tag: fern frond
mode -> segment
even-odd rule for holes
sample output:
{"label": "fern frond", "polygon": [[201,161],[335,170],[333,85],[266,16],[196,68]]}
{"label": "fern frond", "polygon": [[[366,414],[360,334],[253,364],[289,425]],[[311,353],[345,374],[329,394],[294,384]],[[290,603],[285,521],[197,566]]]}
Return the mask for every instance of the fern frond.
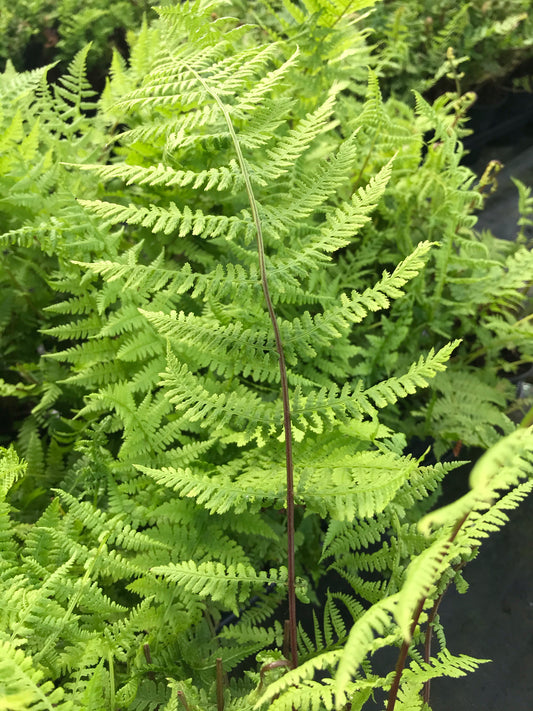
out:
{"label": "fern frond", "polygon": [[[376,4],[377,0],[303,0],[303,3],[309,13],[318,15],[318,24],[327,27],[331,27],[337,24],[341,18],[351,15],[372,7]],[[295,6],[292,2],[285,4]]]}
{"label": "fern frond", "polygon": [[405,581],[399,593],[398,603],[394,611],[395,617],[406,641],[411,641],[411,626],[415,610],[420,600],[428,598],[432,589],[436,586],[445,570],[449,569],[450,563],[448,554],[451,546],[450,540],[437,539],[431,545],[412,561],[407,569]]}
{"label": "fern frond", "polygon": [[0,690],[0,706],[14,711],[55,711],[70,711],[72,707],[71,702],[64,700],[64,693],[62,689],[54,686],[53,682],[44,680],[44,673],[34,667],[32,659],[14,644],[7,640],[0,640],[0,679],[2,683]]}
{"label": "fern frond", "polygon": [[178,584],[181,589],[202,597],[208,597],[221,603],[237,615],[239,614],[239,604],[245,601],[253,589],[261,589],[265,584],[286,585],[287,573],[284,568],[257,572],[253,567],[240,564],[236,566],[231,565],[226,567],[221,563],[209,562],[197,564],[193,560],[180,563],[174,563],[163,566],[155,566],[152,570],[153,574],[163,576],[166,580]]}
{"label": "fern frond", "polygon": [[[285,343],[289,348],[293,341],[307,342],[311,344],[321,337],[328,343],[331,336],[337,336],[353,325],[362,321],[369,312],[375,312],[390,307],[390,298],[397,299],[403,295],[402,287],[411,279],[416,276],[425,264],[425,256],[429,251],[432,243],[424,242],[418,245],[414,252],[399,264],[392,274],[384,272],[380,281],[372,287],[367,288],[363,293],[352,291],[350,295],[341,292],[341,304],[325,309],[323,314],[317,314],[312,320],[306,312],[302,317],[294,319],[289,325],[284,322],[280,324]],[[385,168],[384,172],[386,177],[389,168]],[[314,356],[316,353],[313,348],[310,353]],[[385,189],[380,180],[381,189]]]}
{"label": "fern frond", "polygon": [[17,72],[14,67],[12,62],[8,59],[6,63],[4,71],[0,75],[0,91],[6,102],[10,102],[25,95],[31,95],[41,82],[48,72],[54,65],[49,65],[41,67],[25,72]]}
{"label": "fern frond", "polygon": [[459,345],[460,341],[455,341],[443,347],[436,354],[432,348],[426,357],[421,355],[418,361],[410,366],[408,373],[397,378],[390,378],[369,388],[361,393],[355,393],[354,397],[363,411],[373,416],[377,414],[375,407],[371,404],[370,399],[378,408],[382,408],[389,404],[395,404],[399,398],[403,398],[421,388],[427,387],[431,379],[439,372],[444,370],[453,350]]}
{"label": "fern frond", "polygon": [[150,228],[153,233],[175,234],[181,237],[191,234],[207,239],[216,237],[223,233],[229,240],[235,238],[239,232],[246,232],[247,228],[245,221],[235,216],[217,216],[203,213],[199,208],[193,212],[189,207],[185,205],[182,210],[173,203],[167,208],[160,207],[153,205],[149,207],[138,207],[134,205],[124,206],[114,203],[98,201],[79,200],[80,204],[88,208],[103,219],[108,225],[126,222]]}
{"label": "fern frond", "polygon": [[68,72],[60,78],[55,88],[55,95],[58,102],[58,107],[65,112],[64,118],[71,118],[78,115],[82,111],[94,109],[94,102],[88,100],[97,94],[92,88],[86,76],[86,63],[87,55],[91,47],[89,43],[86,47],[79,51],[68,67]]}
{"label": "fern frond", "polygon": [[57,493],[59,497],[68,507],[70,514],[99,537],[105,537],[106,542],[132,551],[149,550],[155,548],[166,548],[165,545],[144,533],[133,529],[129,524],[123,521],[119,513],[111,518],[88,502],[81,502],[66,491],[58,490]]}
{"label": "fern frond", "polygon": [[424,684],[431,679],[446,676],[458,678],[476,670],[482,664],[491,661],[486,659],[476,659],[467,655],[452,655],[448,650],[444,650],[427,662],[420,663],[415,660],[411,661],[408,668],[404,670],[398,695],[398,708],[406,710],[416,708],[416,704],[421,701],[420,693]]}
{"label": "fern frond", "polygon": [[482,543],[488,536],[503,527],[510,520],[506,512],[515,509],[531,492],[533,488],[533,479],[520,484],[499,499],[486,512],[473,511],[469,516],[458,536],[458,544],[463,546],[467,554]]}
{"label": "fern frond", "polygon": [[26,468],[26,464],[22,461],[18,457],[12,445],[8,448],[0,447],[0,501],[4,501],[8,493],[15,482],[25,474]]}
{"label": "fern frond", "polygon": [[355,453],[345,459],[333,456],[313,463],[303,462],[295,481],[295,498],[323,516],[329,515],[334,519],[350,521],[355,517],[368,518],[382,512],[408,477],[411,471],[416,465],[415,461],[397,457],[396,455],[367,451]]}
{"label": "fern frond", "polygon": [[519,428],[495,444],[475,463],[470,476],[470,491],[454,503],[426,515],[419,523],[420,530],[427,535],[434,527],[451,526],[473,511],[488,509],[498,497],[500,491],[519,486],[522,479],[530,477],[533,471],[533,428]]}
{"label": "fern frond", "polygon": [[211,378],[202,378],[193,374],[185,364],[181,364],[170,351],[167,356],[168,366],[160,385],[166,386],[167,400],[174,405],[178,412],[186,412],[189,422],[198,422],[202,428],[215,427],[224,433],[224,426],[231,422],[233,428],[241,433],[241,440],[245,442],[256,437],[260,443],[262,439],[261,432],[281,423],[281,412],[277,403],[266,403],[243,386],[238,386],[228,393]]}
{"label": "fern frond", "polygon": [[[507,435],[513,431],[514,425],[503,410],[507,404],[507,396],[503,390],[495,387],[495,383],[483,382],[478,372],[470,371],[464,367],[459,371],[452,367],[444,375],[437,375],[431,386],[439,393],[428,408],[427,413],[436,432],[448,443],[460,440],[468,445],[487,448],[498,441],[502,434]],[[476,422],[476,416],[481,407],[485,416],[481,422]],[[439,454],[441,448],[437,448],[435,453]]]}
{"label": "fern frond", "polygon": [[518,189],[519,197],[519,205],[518,203],[519,215],[518,226],[520,227],[520,231],[517,237],[518,242],[527,243],[528,239],[526,235],[526,228],[533,226],[533,198],[531,188],[528,187],[518,179],[512,178],[513,182]]}
{"label": "fern frond", "polygon": [[206,313],[200,317],[192,313],[188,314],[172,312],[167,315],[161,313],[157,314],[142,310],[141,312],[161,335],[169,339],[171,343],[179,348],[185,343],[196,351],[201,362],[203,354],[210,354],[209,361],[216,360],[218,364],[215,370],[218,374],[229,377],[241,372],[244,377],[252,376],[255,381],[266,380],[273,382],[279,381],[279,374],[277,370],[277,356],[272,336],[268,338],[263,327],[246,328],[242,322],[236,321],[227,325],[221,325],[217,319],[210,320]]}
{"label": "fern frond", "polygon": [[258,510],[265,501],[282,500],[286,497],[283,491],[283,477],[276,477],[277,487],[273,485],[272,479],[262,485],[258,476],[257,484],[245,476],[235,481],[231,479],[226,475],[207,475],[195,474],[189,469],[180,469],[166,467],[160,470],[152,469],[138,465],[138,469],[152,478],[159,483],[170,488],[182,496],[194,497],[197,503],[212,512],[221,514],[231,510],[238,514],[248,510]]}
{"label": "fern frond", "polygon": [[[311,678],[315,671],[329,670],[335,665],[339,658],[340,654],[339,650],[324,653],[304,662],[295,669],[291,669],[278,680],[270,684],[256,703],[254,708],[258,709],[268,703],[269,707],[277,696],[290,689]],[[291,694],[291,705],[294,700]],[[284,704],[279,707],[285,708]],[[329,690],[325,690],[327,694]]]}
{"label": "fern frond", "polygon": [[336,699],[342,699],[346,693],[351,679],[366,656],[371,653],[398,640],[398,632],[394,631],[393,617],[398,601],[398,594],[384,598],[376,603],[357,620],[350,631],[347,642],[340,655],[335,680]]}
{"label": "fern frond", "polygon": [[383,514],[379,514],[366,521],[341,521],[333,520],[329,523],[328,528],[323,544],[322,560],[329,557],[340,558],[343,553],[347,553],[356,549],[368,547],[378,542],[389,525],[388,516]]}
{"label": "fern frond", "polygon": [[320,133],[333,128],[330,119],[336,99],[336,95],[343,87],[333,85],[327,98],[315,111],[309,114],[298,123],[297,127],[293,129],[271,149],[267,152],[271,167],[265,169],[265,175],[271,181],[275,180],[287,172],[295,163]]}
{"label": "fern frond", "polygon": [[[127,186],[132,184],[154,186],[162,185],[166,187],[183,187],[190,186],[194,190],[202,189],[206,191],[213,189],[220,191],[225,190],[237,191],[243,187],[243,180],[235,160],[231,160],[228,165],[217,168],[212,168],[196,172],[189,170],[177,170],[160,163],[156,166],[131,166],[122,164],[112,165],[86,164],[80,167],[84,170],[89,170],[97,174],[107,182],[117,178],[124,181]],[[260,185],[265,183],[259,176],[255,177]]]}

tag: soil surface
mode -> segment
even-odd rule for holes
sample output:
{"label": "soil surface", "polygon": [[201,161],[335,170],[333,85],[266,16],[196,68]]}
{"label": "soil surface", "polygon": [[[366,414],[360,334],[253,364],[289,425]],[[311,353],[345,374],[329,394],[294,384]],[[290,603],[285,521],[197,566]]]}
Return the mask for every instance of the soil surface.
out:
{"label": "soil surface", "polygon": [[[514,239],[517,233],[518,209],[518,191],[511,179],[513,177],[522,181],[525,185],[533,188],[533,119],[514,134],[503,136],[498,140],[472,152],[467,161],[472,170],[481,175],[489,162],[493,160],[498,160],[503,164],[503,168],[497,177],[498,190],[487,198],[484,209],[479,213],[476,229],[481,230],[490,230],[495,236],[510,240]],[[533,235],[533,228],[527,227],[525,232]],[[531,101],[533,105],[533,96]]]}
{"label": "soil surface", "polygon": [[[440,607],[440,618],[443,625],[449,650],[455,654],[463,653],[493,662],[481,665],[477,671],[459,679],[437,679],[432,682],[431,705],[433,711],[533,711],[533,494],[518,509],[510,513],[510,522],[483,544],[477,558],[465,568],[464,576],[471,586],[465,595],[459,595],[454,589],[448,592]],[[480,150],[472,167],[480,175],[489,160],[498,159],[505,165],[498,178],[499,190],[487,200],[486,209],[480,215],[477,229],[489,229],[497,236],[513,240],[517,230],[518,208],[517,189],[511,181],[511,175],[533,187],[533,123],[531,122],[513,135],[502,138]]]}
{"label": "soil surface", "polygon": [[454,589],[448,592],[440,607],[440,618],[445,631],[448,647],[453,654],[462,653],[493,661],[479,667],[478,671],[458,679],[437,679],[432,682],[431,706],[433,711],[532,711],[533,707],[533,498],[531,495],[518,509],[510,513],[510,522],[483,545],[477,558],[465,568],[465,578],[470,582],[470,589],[461,596]]}

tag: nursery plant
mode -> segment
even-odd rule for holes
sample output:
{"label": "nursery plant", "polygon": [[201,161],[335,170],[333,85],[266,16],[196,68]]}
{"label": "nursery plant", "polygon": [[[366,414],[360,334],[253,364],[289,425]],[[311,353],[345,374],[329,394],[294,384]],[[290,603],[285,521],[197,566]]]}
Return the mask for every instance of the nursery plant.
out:
{"label": "nursery plant", "polygon": [[[385,0],[375,5],[375,11],[368,20],[378,51],[378,61],[386,78],[385,82],[388,90],[406,100],[411,89],[415,88],[422,92],[428,91],[437,84],[450,84],[450,64],[462,75],[464,89],[475,89],[489,83],[493,88],[508,80],[515,70],[524,76],[524,86],[529,86],[527,66],[533,55],[533,22],[530,3],[526,0],[473,0],[469,2],[414,0],[403,2],[396,0]],[[449,57],[449,48],[453,49],[453,56]]]}
{"label": "nursery plant", "polygon": [[93,76],[98,79],[104,74],[114,46],[125,50],[125,38],[127,31],[138,28],[144,15],[152,15],[151,4],[143,0],[119,0],[110,3],[99,0],[16,0],[11,2],[2,0],[0,11],[0,66],[2,70],[9,59],[19,70],[31,69],[53,61],[60,61],[66,64],[89,42],[93,41],[93,49],[89,61]]}
{"label": "nursery plant", "polygon": [[[57,86],[46,83],[46,69],[20,75],[9,67],[2,77],[2,289],[9,295],[2,312],[2,394],[17,420],[6,433],[1,463],[0,705],[7,709],[359,709],[381,692],[387,710],[430,708],[430,678],[473,671],[481,660],[450,653],[438,618],[439,603],[450,583],[464,590],[463,567],[531,489],[532,428],[515,426],[505,412],[514,396],[505,375],[531,358],[532,338],[526,300],[533,258],[525,233],[513,245],[475,231],[475,214],[494,182],[493,166],[479,182],[460,162],[469,96],[447,95],[430,104],[417,94],[415,109],[397,100],[382,101],[377,73],[367,70],[368,47],[360,13],[373,3],[286,3],[283,14],[270,6],[264,26],[252,26],[226,15],[220,3],[196,1],[158,9],[160,21],[143,26],[132,45],[129,65],[115,52],[107,87],[98,102],[84,76],[88,47],[79,53]],[[488,449],[472,469],[469,492],[444,508],[434,508],[442,479],[461,462],[440,462],[408,449],[415,431],[433,440],[436,457],[458,441]],[[523,226],[533,209],[527,187],[519,186]],[[394,665],[384,670],[381,649],[397,649]]]}

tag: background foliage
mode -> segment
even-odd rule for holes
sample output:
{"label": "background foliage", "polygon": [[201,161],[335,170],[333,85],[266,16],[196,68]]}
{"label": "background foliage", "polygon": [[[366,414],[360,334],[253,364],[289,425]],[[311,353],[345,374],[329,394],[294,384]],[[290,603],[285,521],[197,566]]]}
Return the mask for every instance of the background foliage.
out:
{"label": "background foliage", "polygon": [[44,64],[59,60],[64,66],[90,41],[94,47],[88,60],[93,79],[99,83],[105,75],[105,68],[110,61],[113,48],[119,48],[122,52],[127,50],[126,33],[139,26],[144,15],[152,18],[154,14],[151,3],[144,0],[121,0],[109,3],[98,0],[16,0],[12,3],[2,0],[0,19],[0,68],[4,67],[7,60],[11,61],[19,71],[33,69]]}
{"label": "background foliage", "polygon": [[[455,55],[451,62],[461,76],[463,90],[476,89],[488,82],[493,87],[500,85],[521,65],[532,59],[533,21],[530,4],[525,0],[476,0],[459,3],[443,0],[436,3],[423,0],[408,3],[392,0],[377,4],[371,22],[377,44],[380,65],[386,77],[386,86],[395,94],[405,97],[409,90],[415,88],[423,93],[450,74],[450,59],[446,54],[451,46]],[[520,72],[527,76],[526,67]]]}

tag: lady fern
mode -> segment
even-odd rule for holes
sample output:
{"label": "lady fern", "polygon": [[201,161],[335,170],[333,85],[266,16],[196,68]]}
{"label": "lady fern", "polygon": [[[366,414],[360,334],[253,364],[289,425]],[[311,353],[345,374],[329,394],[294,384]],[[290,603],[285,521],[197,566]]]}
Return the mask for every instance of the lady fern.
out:
{"label": "lady fern", "polygon": [[[349,79],[342,58],[361,75],[357,11],[373,3],[287,3],[283,39],[259,44],[256,30],[217,13],[217,4],[197,2],[161,8],[159,24],[140,30],[128,69],[117,56],[94,123],[89,125],[83,52],[56,93],[26,78],[30,98],[7,86],[47,126],[38,142],[22,119],[10,119],[40,180],[32,189],[37,197],[9,203],[10,224],[3,242],[15,246],[22,265],[33,260],[32,229],[43,239],[39,249],[48,260],[40,300],[47,351],[27,368],[18,353],[3,387],[30,404],[32,412],[20,429],[18,447],[27,462],[27,471],[12,449],[3,452],[0,550],[6,573],[1,577],[2,635],[10,662],[0,673],[29,674],[26,687],[6,687],[23,708],[33,708],[35,684],[56,703],[83,708],[219,708],[224,693],[228,708],[362,708],[375,688],[390,691],[389,705],[421,707],[420,688],[431,677],[475,668],[476,661],[441,650],[425,659],[415,649],[428,614],[485,537],[527,493],[531,471],[531,431],[514,432],[503,412],[509,391],[495,392],[496,364],[510,330],[524,358],[531,344],[527,331],[512,320],[529,278],[521,265],[531,257],[526,247],[506,252],[495,238],[474,235],[472,211],[484,198],[460,163],[463,101],[449,97],[430,105],[419,96],[415,112],[396,102],[383,102],[377,76],[371,72],[364,102],[360,84]],[[491,445],[501,431],[511,433],[474,469],[471,492],[447,508],[430,512],[442,480],[456,464],[427,464],[406,452],[407,438],[423,422],[441,450],[459,436]],[[328,570],[342,576],[350,593],[328,592],[323,615],[298,628],[291,656],[280,619],[292,575],[302,611]],[[492,405],[484,413],[458,409],[453,427],[442,409],[455,378]],[[290,427],[293,433],[294,571],[287,572],[286,515],[291,489],[285,466]],[[372,668],[372,653],[391,644],[401,648],[396,672],[381,675]],[[26,511],[35,481],[43,495],[37,516]],[[483,339],[471,346],[472,310],[478,310]],[[285,373],[277,366],[281,349],[286,361],[285,411],[279,396]],[[55,215],[36,209],[51,188]],[[481,356],[488,367],[477,379],[469,365]],[[425,155],[423,134],[430,126],[436,131]],[[9,159],[7,177],[17,184],[16,161]],[[77,198],[59,191],[60,178]],[[24,372],[36,375],[28,387]]]}

